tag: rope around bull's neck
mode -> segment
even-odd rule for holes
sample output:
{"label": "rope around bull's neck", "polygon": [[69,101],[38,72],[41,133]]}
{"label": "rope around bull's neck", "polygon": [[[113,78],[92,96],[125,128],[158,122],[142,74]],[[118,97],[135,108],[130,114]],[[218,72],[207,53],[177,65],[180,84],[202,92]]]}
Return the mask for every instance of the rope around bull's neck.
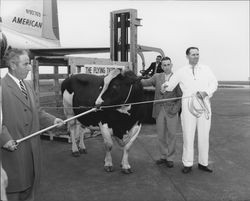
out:
{"label": "rope around bull's neck", "polygon": [[115,107],[120,107],[126,105],[137,105],[141,104],[156,103],[165,102],[169,101],[182,99],[187,98],[193,97],[191,96],[187,96],[185,97],[177,97],[173,98],[161,99],[149,101],[133,102],[134,103],[120,104],[112,105],[108,106],[110,105],[106,106],[100,106],[100,109],[103,109]]}
{"label": "rope around bull's neck", "polygon": [[[146,101],[137,102],[127,103],[111,105],[103,106],[98,107],[98,109],[104,109],[108,108],[119,107],[127,105],[137,105],[141,104],[156,103],[171,101],[176,100],[188,98],[190,98],[193,96],[185,96],[183,97],[179,97],[171,98],[161,99]],[[76,107],[42,107],[40,108],[47,109],[59,108],[72,109],[88,109],[95,108],[97,107],[83,106],[80,106]]]}

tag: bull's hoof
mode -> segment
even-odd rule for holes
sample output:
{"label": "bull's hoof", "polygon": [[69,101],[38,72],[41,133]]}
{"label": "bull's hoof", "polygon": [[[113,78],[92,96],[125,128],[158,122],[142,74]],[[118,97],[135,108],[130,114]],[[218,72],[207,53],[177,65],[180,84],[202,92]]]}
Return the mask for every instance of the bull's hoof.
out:
{"label": "bull's hoof", "polygon": [[72,155],[75,157],[79,157],[80,156],[80,152],[78,151],[74,152],[72,152]]}
{"label": "bull's hoof", "polygon": [[128,174],[133,173],[132,169],[130,168],[128,169],[122,168],[121,172],[125,174]]}
{"label": "bull's hoof", "polygon": [[104,170],[107,172],[113,172],[114,170],[113,166],[104,166]]}
{"label": "bull's hoof", "polygon": [[79,149],[80,154],[87,154],[87,150],[85,149]]}

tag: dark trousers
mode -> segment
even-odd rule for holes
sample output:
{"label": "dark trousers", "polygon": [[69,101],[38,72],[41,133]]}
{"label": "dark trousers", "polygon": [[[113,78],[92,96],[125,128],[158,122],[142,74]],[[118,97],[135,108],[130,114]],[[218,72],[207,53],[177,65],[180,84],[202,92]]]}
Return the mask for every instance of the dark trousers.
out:
{"label": "dark trousers", "polygon": [[8,201],[34,201],[34,189],[31,187],[29,188],[28,189],[24,191],[11,193],[7,193],[7,195]]}

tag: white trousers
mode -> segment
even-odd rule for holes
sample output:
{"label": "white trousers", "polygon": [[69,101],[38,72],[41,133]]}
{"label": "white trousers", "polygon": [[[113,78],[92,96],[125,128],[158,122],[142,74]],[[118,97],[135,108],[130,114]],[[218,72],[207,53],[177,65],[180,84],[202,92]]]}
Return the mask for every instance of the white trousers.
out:
{"label": "white trousers", "polygon": [[199,118],[195,117],[192,113],[191,114],[188,108],[188,99],[182,99],[182,108],[181,119],[183,134],[183,152],[182,159],[183,165],[189,167],[193,165],[194,157],[194,146],[195,132],[197,127],[198,139],[198,162],[202,165],[207,166],[208,164],[209,142],[209,134],[211,123],[211,109],[209,104],[209,108],[210,112],[209,119],[206,119],[205,115],[203,113]]}

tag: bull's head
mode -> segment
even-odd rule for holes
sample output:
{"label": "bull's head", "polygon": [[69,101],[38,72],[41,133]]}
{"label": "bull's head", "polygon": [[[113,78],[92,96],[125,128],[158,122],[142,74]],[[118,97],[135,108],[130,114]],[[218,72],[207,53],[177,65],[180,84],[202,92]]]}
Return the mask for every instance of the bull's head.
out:
{"label": "bull's head", "polygon": [[[128,103],[128,99],[133,100],[129,97],[134,94],[134,92],[138,86],[134,86],[136,82],[138,80],[135,74],[131,71],[121,71],[117,69],[116,69],[110,72],[110,74],[104,78],[104,86],[95,103],[97,105],[114,105],[119,104]],[[140,82],[137,82],[141,87],[142,90],[142,88]]]}

